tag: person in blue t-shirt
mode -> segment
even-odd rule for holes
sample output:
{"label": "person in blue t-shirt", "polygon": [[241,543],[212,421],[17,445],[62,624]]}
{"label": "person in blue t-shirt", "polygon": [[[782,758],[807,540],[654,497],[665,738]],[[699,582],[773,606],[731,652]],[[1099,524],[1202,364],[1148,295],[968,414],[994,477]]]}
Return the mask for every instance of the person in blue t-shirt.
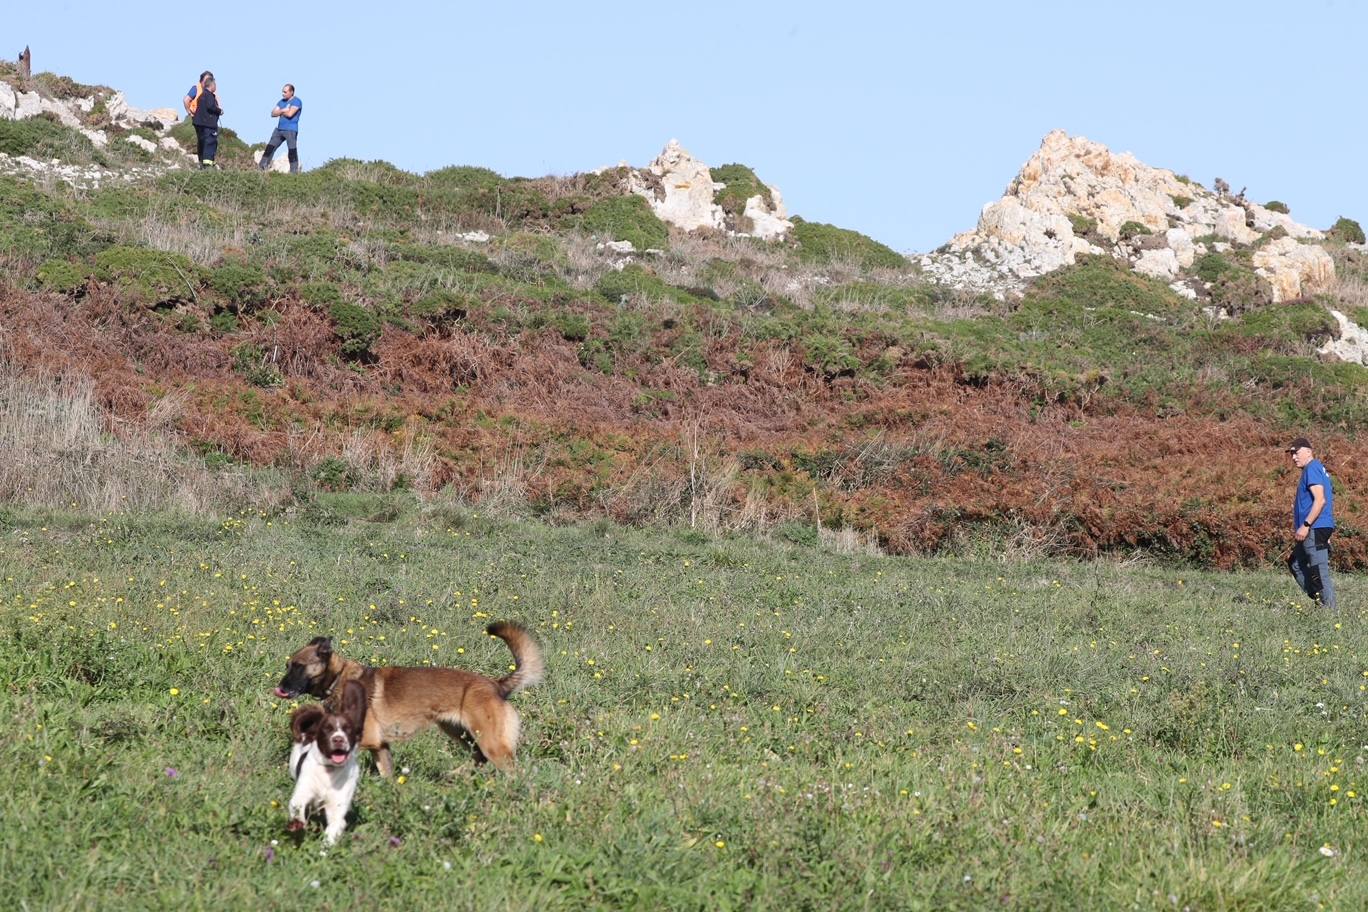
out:
{"label": "person in blue t-shirt", "polygon": [[1315,458],[1309,439],[1297,436],[1286,449],[1301,472],[1293,504],[1294,546],[1287,565],[1306,595],[1333,611],[1337,606],[1329,565],[1329,540],[1335,529],[1333,513],[1333,489],[1329,475],[1322,463]]}
{"label": "person in blue t-shirt", "polygon": [[291,173],[298,173],[300,169],[297,148],[298,128],[302,107],[302,101],[295,96],[295,87],[291,84],[286,84],[282,90],[282,97],[271,112],[271,116],[279,118],[277,125],[262,155],[258,166],[260,170],[265,171],[269,169],[275,151],[284,142],[287,146]]}

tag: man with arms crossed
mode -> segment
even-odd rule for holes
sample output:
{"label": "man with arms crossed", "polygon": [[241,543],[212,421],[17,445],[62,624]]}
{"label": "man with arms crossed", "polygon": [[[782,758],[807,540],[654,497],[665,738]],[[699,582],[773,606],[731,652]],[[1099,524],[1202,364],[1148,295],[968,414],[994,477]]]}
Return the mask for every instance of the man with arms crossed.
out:
{"label": "man with arms crossed", "polygon": [[287,145],[291,173],[299,173],[299,164],[297,148],[298,124],[303,104],[295,95],[295,87],[291,84],[286,84],[282,90],[282,97],[270,114],[279,118],[278,123],[262,155],[258,165],[260,170],[265,171],[269,169],[274,153],[283,142]]}
{"label": "man with arms crossed", "polygon": [[1309,439],[1297,436],[1286,449],[1301,473],[1294,500],[1294,546],[1287,565],[1306,595],[1335,611],[1337,605],[1329,567],[1329,540],[1335,529],[1333,514],[1333,492],[1330,478],[1323,464],[1315,459]]}

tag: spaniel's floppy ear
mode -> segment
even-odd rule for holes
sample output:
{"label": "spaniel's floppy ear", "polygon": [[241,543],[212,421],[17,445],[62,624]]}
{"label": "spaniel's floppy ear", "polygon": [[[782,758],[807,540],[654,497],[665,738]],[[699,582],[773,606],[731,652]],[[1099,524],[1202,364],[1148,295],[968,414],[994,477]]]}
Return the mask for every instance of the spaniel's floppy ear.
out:
{"label": "spaniel's floppy ear", "polygon": [[291,716],[291,725],[292,739],[296,742],[300,743],[310,740],[315,737],[316,731],[325,716],[325,711],[320,704],[310,704],[296,709]]}
{"label": "spaniel's floppy ear", "polygon": [[368,696],[365,686],[355,680],[347,680],[343,686],[342,703],[342,714],[355,725],[358,731],[364,726],[365,718],[368,707]]}

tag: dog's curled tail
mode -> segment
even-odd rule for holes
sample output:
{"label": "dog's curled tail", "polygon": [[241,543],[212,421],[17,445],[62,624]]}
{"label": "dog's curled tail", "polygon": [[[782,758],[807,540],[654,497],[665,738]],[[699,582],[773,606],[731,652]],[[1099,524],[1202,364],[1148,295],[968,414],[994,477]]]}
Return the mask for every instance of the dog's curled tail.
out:
{"label": "dog's curled tail", "polygon": [[516,669],[497,681],[500,693],[505,698],[541,682],[545,674],[545,665],[542,651],[530,631],[518,622],[502,621],[487,626],[487,633],[503,639],[513,653]]}

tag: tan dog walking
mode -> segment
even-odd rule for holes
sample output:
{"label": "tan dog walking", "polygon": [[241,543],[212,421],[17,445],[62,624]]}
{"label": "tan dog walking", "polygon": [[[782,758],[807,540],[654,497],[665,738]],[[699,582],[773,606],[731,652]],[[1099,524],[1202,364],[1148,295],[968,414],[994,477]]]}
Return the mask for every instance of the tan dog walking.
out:
{"label": "tan dog walking", "polygon": [[381,776],[392,776],[393,765],[390,746],[436,724],[453,739],[473,744],[477,761],[488,760],[501,770],[512,770],[520,731],[520,717],[507,699],[516,692],[541,682],[546,668],[542,652],[531,632],[513,621],[490,624],[486,632],[505,641],[513,653],[516,670],[498,680],[467,670],[438,667],[371,667],[343,657],[333,649],[331,637],[316,637],[293,655],[274,694],[288,700],[305,693],[320,699],[336,713],[342,708],[336,705],[345,681],[356,680],[365,687],[369,702],[360,746],[373,752]]}

